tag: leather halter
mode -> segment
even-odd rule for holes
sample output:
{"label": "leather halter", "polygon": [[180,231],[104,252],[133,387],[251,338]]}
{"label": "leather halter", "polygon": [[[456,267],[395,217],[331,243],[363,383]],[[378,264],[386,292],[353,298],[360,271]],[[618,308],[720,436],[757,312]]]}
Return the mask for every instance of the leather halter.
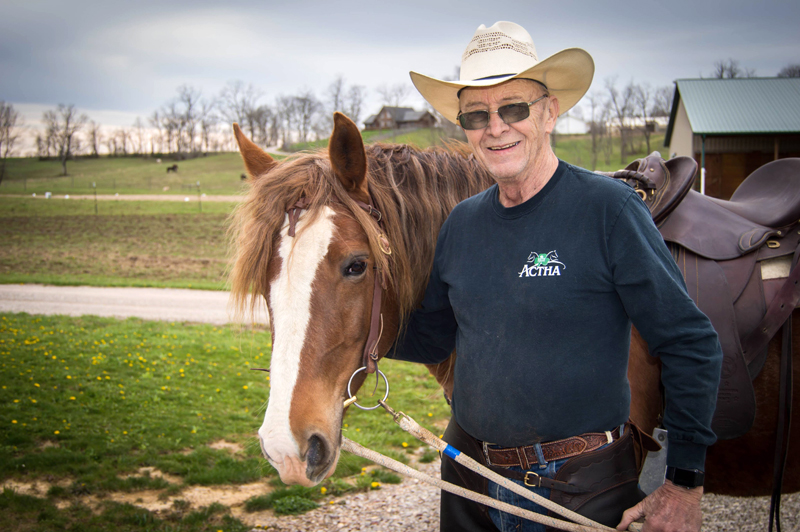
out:
{"label": "leather halter", "polygon": [[[377,363],[379,359],[378,346],[383,330],[383,319],[381,311],[383,291],[386,287],[386,274],[375,265],[374,286],[371,313],[370,327],[362,358],[362,367],[366,368],[366,373],[375,373],[377,369]],[[354,200],[357,205],[375,220],[379,230],[379,245],[382,252],[387,255],[391,255],[391,249],[383,231],[382,220],[382,213],[369,204]],[[287,214],[289,219],[288,236],[295,237],[295,227],[302,211],[308,208],[311,202],[303,196],[295,204],[288,207]]]}

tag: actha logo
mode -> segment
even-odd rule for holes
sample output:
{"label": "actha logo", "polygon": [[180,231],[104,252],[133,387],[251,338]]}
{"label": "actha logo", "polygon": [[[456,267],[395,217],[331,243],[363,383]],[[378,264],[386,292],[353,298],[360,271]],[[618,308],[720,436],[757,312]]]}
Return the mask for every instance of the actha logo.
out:
{"label": "actha logo", "polygon": [[528,264],[524,265],[522,270],[519,274],[519,277],[530,277],[557,276],[561,276],[561,270],[566,268],[564,263],[558,260],[558,253],[554,250],[547,253],[541,253],[531,252],[527,260]]}

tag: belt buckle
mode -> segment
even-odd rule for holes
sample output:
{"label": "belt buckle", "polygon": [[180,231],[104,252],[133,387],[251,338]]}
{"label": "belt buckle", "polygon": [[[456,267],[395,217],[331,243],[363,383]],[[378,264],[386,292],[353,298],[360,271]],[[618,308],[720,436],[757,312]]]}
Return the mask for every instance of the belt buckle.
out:
{"label": "belt buckle", "polygon": [[[525,472],[524,482],[525,486],[532,487],[541,487],[541,477],[536,473],[531,471]],[[534,481],[529,481],[529,476],[535,477]]]}
{"label": "belt buckle", "polygon": [[487,464],[489,465],[493,465],[489,456],[488,449],[489,443],[485,442],[482,442],[482,446],[484,455],[486,459]]}

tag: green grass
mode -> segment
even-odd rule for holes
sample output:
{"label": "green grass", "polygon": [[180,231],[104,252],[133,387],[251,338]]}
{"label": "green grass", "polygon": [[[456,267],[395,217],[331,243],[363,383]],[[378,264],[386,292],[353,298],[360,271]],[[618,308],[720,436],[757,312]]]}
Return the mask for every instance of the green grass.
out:
{"label": "green grass", "polygon": [[[241,193],[242,185],[240,177],[245,170],[239,153],[215,153],[207,156],[183,161],[163,159],[161,163],[156,162],[156,158],[142,157],[118,157],[80,158],[67,163],[68,177],[61,176],[62,172],[60,162],[55,160],[41,161],[36,158],[12,158],[7,160],[5,177],[0,188],[0,194],[42,194],[48,191],[57,194],[93,194],[95,182],[98,194],[197,194],[196,182],[200,182],[200,193],[228,195]],[[178,163],[178,173],[166,173],[166,167]]]}
{"label": "green grass", "polygon": [[[22,530],[87,530],[117,527],[120,511],[130,517],[121,530],[207,530],[200,524],[190,524],[186,512],[165,517],[139,509],[121,508],[97,515],[82,506],[82,496],[155,489],[177,498],[185,485],[241,484],[264,478],[281,487],[275,471],[261,457],[255,434],[262,421],[269,390],[269,375],[247,369],[268,365],[271,345],[268,332],[216,326],[99,318],[35,317],[24,314],[0,314],[0,480],[44,480],[54,484],[47,495],[28,505],[24,496],[6,492],[0,499],[4,514]],[[391,381],[390,404],[435,431],[441,431],[450,413],[437,384],[422,366],[385,360],[380,365]],[[419,444],[392,423],[391,418],[381,411],[366,412],[350,408],[345,417],[345,436],[406,463]],[[368,461],[343,452],[335,475],[317,488],[279,488],[275,492],[315,501],[355,490],[379,489],[381,484],[396,482],[397,476],[380,469],[366,470]],[[181,479],[175,486],[160,478],[133,474],[143,467],[152,467]],[[221,439],[241,444],[245,451],[235,454],[210,448],[207,444]],[[217,511],[209,522],[220,524],[226,515]],[[280,511],[292,511],[306,504],[296,501]],[[65,509],[55,508],[55,500],[72,504]],[[373,400],[364,392],[363,403]]]}
{"label": "green grass", "polygon": [[100,286],[145,286],[220,289],[224,288],[228,254],[227,241],[228,216],[236,204],[225,202],[206,202],[200,214],[196,203],[145,201],[98,201],[98,214],[94,215],[94,202],[87,200],[41,199],[0,197],[0,283],[82,284]]}
{"label": "green grass", "polygon": [[[560,136],[556,137],[555,153],[561,159],[571,164],[592,170],[591,136],[587,135]],[[615,171],[623,168],[632,161],[649,155],[643,136],[637,134],[634,139],[635,152],[627,155],[625,164],[621,163],[619,137],[611,137],[611,152],[601,150],[597,155],[597,164],[595,171]],[[650,150],[655,151],[660,151],[663,157],[669,158],[663,145],[664,133],[650,135]]]}

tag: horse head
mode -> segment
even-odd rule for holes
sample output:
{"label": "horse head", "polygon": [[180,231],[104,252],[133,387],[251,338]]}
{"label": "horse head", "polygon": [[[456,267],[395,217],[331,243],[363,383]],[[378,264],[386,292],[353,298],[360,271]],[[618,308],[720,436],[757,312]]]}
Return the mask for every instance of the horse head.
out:
{"label": "horse head", "polygon": [[[382,284],[391,287],[387,241],[373,215],[358,206],[372,205],[366,153],[358,127],[344,115],[336,112],[328,154],[305,154],[279,163],[253,143],[234,124],[234,131],[251,183],[249,194],[239,209],[235,256],[231,276],[233,298],[242,309],[248,293],[264,297],[267,303],[273,342],[270,370],[270,396],[264,420],[258,432],[262,452],[279,473],[283,483],[313,486],[334,473],[339,455],[344,400],[348,398],[348,380],[362,364],[362,356],[370,328],[373,294]],[[385,354],[396,336],[398,311],[391,288],[385,293],[380,310],[384,333],[380,339],[379,352]],[[353,381],[353,394],[364,381],[363,370]]]}

